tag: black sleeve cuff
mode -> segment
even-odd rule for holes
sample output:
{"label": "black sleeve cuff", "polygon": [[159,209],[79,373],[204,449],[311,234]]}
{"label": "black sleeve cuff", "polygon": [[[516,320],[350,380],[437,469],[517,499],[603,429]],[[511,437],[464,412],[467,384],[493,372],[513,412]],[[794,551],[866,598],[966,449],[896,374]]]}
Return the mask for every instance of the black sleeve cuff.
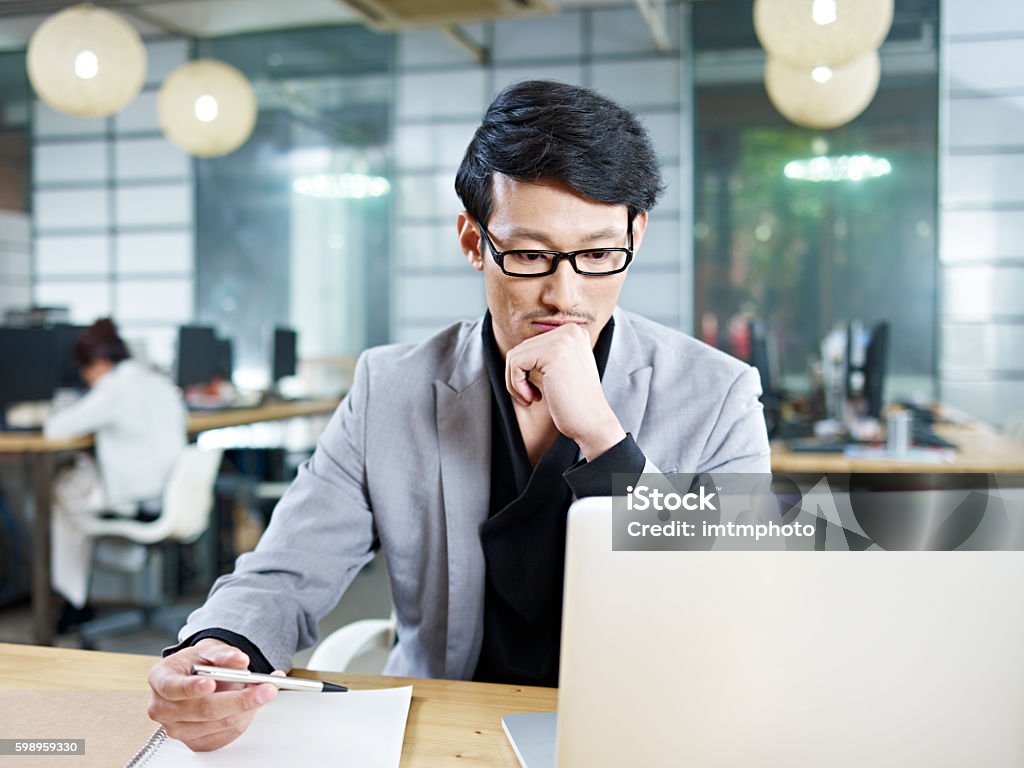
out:
{"label": "black sleeve cuff", "polygon": [[263,654],[253,643],[243,636],[225,629],[213,628],[198,631],[185,640],[176,645],[163,650],[162,655],[165,657],[182,649],[194,645],[204,638],[214,638],[222,641],[244,652],[249,658],[249,671],[257,673],[268,674],[275,670]]}
{"label": "black sleeve cuff", "polygon": [[646,458],[632,436],[628,432],[625,438],[591,462],[582,459],[562,474],[577,499],[595,496],[613,496],[612,474],[631,475],[627,484],[634,484],[643,473],[646,462]]}

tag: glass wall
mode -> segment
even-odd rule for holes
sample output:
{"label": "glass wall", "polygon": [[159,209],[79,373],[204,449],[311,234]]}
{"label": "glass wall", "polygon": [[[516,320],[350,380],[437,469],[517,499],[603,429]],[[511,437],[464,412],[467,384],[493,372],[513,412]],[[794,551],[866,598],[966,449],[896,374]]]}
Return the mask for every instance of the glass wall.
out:
{"label": "glass wall", "polygon": [[197,161],[197,321],[214,325],[221,334],[235,339],[235,367],[238,383],[260,385],[265,375],[274,325],[297,328],[307,384],[330,391],[361,349],[388,340],[388,259],[390,218],[389,129],[390,122],[392,38],[355,26],[238,36],[201,43],[198,52],[235,64],[252,80],[256,88],[261,111],[254,134],[241,149],[227,157]]}
{"label": "glass wall", "polygon": [[[696,273],[695,330],[728,342],[730,324],[750,317],[765,321],[777,342],[781,375],[795,389],[805,388],[808,369],[823,336],[836,325],[860,318],[867,327],[885,319],[891,323],[890,395],[932,394],[936,357],[937,44],[935,0],[897,0],[894,28],[882,50],[883,72],[878,94],[867,110],[851,124],[832,131],[813,131],[790,124],[771,106],[762,82],[764,57],[754,36],[750,0],[726,0],[693,6],[696,116],[695,243]],[[815,157],[819,166],[835,167],[843,156],[869,155],[882,176],[824,181],[801,178]]]}

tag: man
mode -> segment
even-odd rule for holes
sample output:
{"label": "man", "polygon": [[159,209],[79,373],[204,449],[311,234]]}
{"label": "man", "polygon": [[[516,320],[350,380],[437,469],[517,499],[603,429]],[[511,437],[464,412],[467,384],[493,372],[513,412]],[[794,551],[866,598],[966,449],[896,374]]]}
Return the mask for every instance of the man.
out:
{"label": "man", "polygon": [[455,325],[419,345],[369,349],[358,362],[352,388],[281,503],[256,551],[239,557],[235,572],[218,580],[206,605],[191,616],[177,647],[151,671],[151,716],[195,749],[215,749],[244,731],[255,708],[276,695],[271,685],[215,691],[213,682],[187,677],[192,662],[266,670],[288,667],[295,650],[315,643],[317,620],[332,608],[361,567],[381,548],[386,552],[397,621],[397,641],[384,672],[391,674],[555,685],[557,681],[566,510],[574,497],[610,494],[612,474],[657,470],[768,472],[769,452],[756,370],[677,332],[615,308],[629,265],[642,242],[661,184],[653,147],[634,115],[587,89],[536,80],[511,86],[498,95],[466,152],[455,186],[466,209],[457,217],[458,241],[471,267],[483,274],[489,313],[480,321]]}

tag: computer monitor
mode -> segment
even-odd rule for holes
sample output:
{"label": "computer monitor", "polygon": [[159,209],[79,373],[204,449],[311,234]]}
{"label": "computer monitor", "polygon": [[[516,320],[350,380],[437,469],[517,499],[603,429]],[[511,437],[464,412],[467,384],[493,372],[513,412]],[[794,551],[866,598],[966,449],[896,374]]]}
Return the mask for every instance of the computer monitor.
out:
{"label": "computer monitor", "polygon": [[233,351],[233,345],[231,339],[217,339],[218,351],[217,377],[229,382],[232,381],[234,356]]}
{"label": "computer monitor", "polygon": [[775,436],[781,416],[781,407],[782,393],[778,381],[778,355],[774,337],[764,322],[754,320],[749,323],[749,335],[750,353],[746,361],[758,371],[761,380],[762,392],[761,398],[767,427],[770,436]]}
{"label": "computer monitor", "polygon": [[279,327],[274,329],[272,357],[272,381],[276,383],[283,378],[296,375],[297,358],[296,354],[297,342],[297,332],[291,329]]}
{"label": "computer monitor", "polygon": [[180,326],[178,333],[177,366],[176,381],[178,386],[184,388],[209,382],[217,376],[221,367],[222,347],[212,326]]}
{"label": "computer monitor", "polygon": [[52,332],[56,335],[59,367],[57,387],[67,389],[86,389],[86,383],[82,380],[74,349],[79,335],[86,327],[67,324],[59,324],[52,327]]}
{"label": "computer monitor", "polygon": [[0,377],[0,423],[4,420],[6,406],[13,403],[48,400],[52,398],[58,382],[60,364],[58,351],[57,336],[49,328],[26,328],[0,327],[0,367],[4,372]]}
{"label": "computer monitor", "polygon": [[880,419],[884,405],[884,384],[887,371],[890,327],[888,322],[880,322],[872,330],[866,348],[864,358],[864,396],[866,400],[868,415]]}

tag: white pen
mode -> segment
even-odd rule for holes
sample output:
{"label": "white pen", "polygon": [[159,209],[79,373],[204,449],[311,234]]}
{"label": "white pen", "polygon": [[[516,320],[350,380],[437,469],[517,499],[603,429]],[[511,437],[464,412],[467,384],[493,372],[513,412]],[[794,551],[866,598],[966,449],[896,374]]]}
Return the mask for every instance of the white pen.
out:
{"label": "white pen", "polygon": [[254,684],[269,683],[280,689],[287,690],[314,692],[348,692],[347,687],[323,681],[303,679],[283,676],[255,673],[242,669],[235,669],[204,665],[192,665],[191,674],[204,677],[219,681],[246,684]]}

